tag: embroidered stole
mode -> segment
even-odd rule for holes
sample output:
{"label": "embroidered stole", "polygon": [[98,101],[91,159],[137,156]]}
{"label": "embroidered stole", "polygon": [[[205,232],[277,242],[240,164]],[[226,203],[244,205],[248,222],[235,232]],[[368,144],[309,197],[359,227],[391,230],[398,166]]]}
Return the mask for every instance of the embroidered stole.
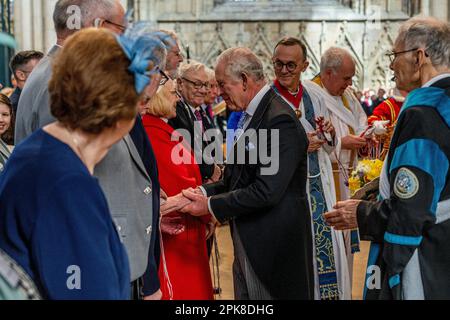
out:
{"label": "embroidered stole", "polygon": [[[320,300],[339,300],[339,293],[332,235],[332,230],[324,221],[323,214],[328,211],[321,178],[321,173],[318,155],[317,151],[312,153],[308,153],[308,168],[309,198],[313,225],[316,265],[319,281]],[[300,85],[301,89],[297,97],[293,96],[288,90],[279,87],[276,80],[273,86],[274,90],[291,104],[293,108],[300,109],[300,104],[303,99],[306,120],[316,129],[315,114],[311,99],[307,91]],[[301,91],[302,95],[298,97]]]}
{"label": "embroidered stole", "polygon": [[[351,253],[355,253],[360,251],[360,247],[359,245],[360,241],[359,236],[358,229],[353,229],[350,234],[351,240]],[[334,178],[336,190],[336,197],[339,202],[340,199],[340,182],[339,173]],[[345,108],[351,111],[348,99],[342,94],[341,99]],[[321,87],[324,88],[323,84],[321,80],[320,75],[317,75],[312,81]],[[351,135],[355,135],[354,129],[350,126],[348,126],[349,132]],[[356,151],[352,150],[350,159],[354,159],[356,155]],[[351,172],[351,168],[348,168],[349,171],[348,176],[350,176]],[[339,172],[339,167],[337,167],[338,172]],[[342,168],[345,170],[347,168]],[[335,168],[332,169],[335,171]]]}

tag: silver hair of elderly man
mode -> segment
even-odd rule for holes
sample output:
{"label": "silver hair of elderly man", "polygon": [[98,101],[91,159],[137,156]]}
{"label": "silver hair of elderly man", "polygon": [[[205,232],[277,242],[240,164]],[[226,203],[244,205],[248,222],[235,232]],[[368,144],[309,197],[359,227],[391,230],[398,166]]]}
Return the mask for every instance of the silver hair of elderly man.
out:
{"label": "silver hair of elderly man", "polygon": [[116,14],[115,10],[120,2],[117,0],[59,0],[54,7],[53,18],[54,25],[57,32],[62,32],[70,29],[67,22],[71,17],[69,8],[73,6],[78,7],[81,17],[81,27],[85,28],[93,26],[95,18],[100,18],[110,20]]}
{"label": "silver hair of elderly man", "polygon": [[180,78],[187,76],[189,74],[204,71],[206,72],[207,67],[203,64],[197,61],[193,60],[192,60],[188,63],[182,63],[179,68],[178,71],[177,77]]}
{"label": "silver hair of elderly man", "polygon": [[429,56],[434,67],[440,67],[450,68],[450,24],[432,17],[424,17],[420,16],[410,19],[401,25],[396,42],[404,44],[404,50],[411,50],[415,48],[423,48]]}
{"label": "silver hair of elderly man", "polygon": [[356,61],[355,59],[349,51],[343,48],[337,47],[330,47],[330,48],[326,50],[324,54],[322,55],[320,65],[320,71],[323,72],[328,69],[335,71],[333,72],[337,72],[341,66],[343,61],[343,58],[346,56],[350,57],[355,65],[356,65]]}
{"label": "silver hair of elderly man", "polygon": [[239,80],[243,72],[244,73],[251,77],[256,81],[261,81],[265,79],[264,68],[262,63],[260,59],[250,49],[242,47],[237,47],[225,50],[217,59],[216,65],[219,65],[221,63],[225,63],[225,73],[234,78]]}

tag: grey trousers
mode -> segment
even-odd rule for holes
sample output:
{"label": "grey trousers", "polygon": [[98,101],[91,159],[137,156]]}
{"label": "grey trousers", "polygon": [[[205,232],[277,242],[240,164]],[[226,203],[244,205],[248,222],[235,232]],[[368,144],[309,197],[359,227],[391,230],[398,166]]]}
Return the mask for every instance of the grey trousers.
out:
{"label": "grey trousers", "polygon": [[258,278],[251,266],[246,254],[240,238],[234,221],[232,221],[233,227],[232,237],[233,241],[234,249],[233,276],[234,284],[235,300],[274,300],[268,291]]}

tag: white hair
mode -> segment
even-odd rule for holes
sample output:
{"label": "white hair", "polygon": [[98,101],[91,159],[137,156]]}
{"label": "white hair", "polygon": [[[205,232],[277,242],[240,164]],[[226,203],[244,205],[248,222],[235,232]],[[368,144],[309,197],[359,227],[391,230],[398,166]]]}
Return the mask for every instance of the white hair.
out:
{"label": "white hair", "polygon": [[241,47],[226,49],[217,59],[217,66],[220,63],[225,63],[225,73],[234,78],[235,79],[239,79],[243,73],[245,73],[256,81],[261,81],[265,78],[263,65],[259,58],[253,53],[250,49]]}
{"label": "white hair", "polygon": [[406,50],[410,50],[416,48],[423,48],[429,56],[433,66],[450,67],[450,27],[449,23],[430,17],[422,17],[418,16],[411,19],[402,24],[396,41],[404,44]]}
{"label": "white hair", "polygon": [[207,66],[205,70],[206,72],[208,77],[208,81],[215,81],[215,71],[212,69],[208,67]]}
{"label": "white hair", "polygon": [[355,63],[356,65],[356,62],[352,55],[351,55],[349,51],[343,48],[335,47],[330,47],[322,56],[320,64],[320,72],[322,73],[329,69],[331,69],[334,73],[338,72],[338,71],[342,65],[344,57],[347,56],[351,58],[354,64]]}
{"label": "white hair", "polygon": [[166,44],[169,48],[173,47],[177,44],[179,44],[179,39],[177,35],[174,31],[170,30],[160,29],[159,31],[169,36],[172,40],[169,45]]}
{"label": "white hair", "polygon": [[182,63],[179,68],[178,71],[178,78],[185,77],[186,75],[190,73],[194,73],[204,71],[206,71],[206,66],[203,64],[194,60],[191,60],[190,63]]}

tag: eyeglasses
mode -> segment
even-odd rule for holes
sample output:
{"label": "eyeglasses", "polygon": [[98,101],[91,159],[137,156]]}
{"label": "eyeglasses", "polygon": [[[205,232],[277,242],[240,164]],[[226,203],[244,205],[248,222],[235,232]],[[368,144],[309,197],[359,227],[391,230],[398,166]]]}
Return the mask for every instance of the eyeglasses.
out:
{"label": "eyeglasses", "polygon": [[182,77],[180,78],[192,84],[195,89],[199,90],[204,87],[206,88],[204,89],[210,89],[210,84],[207,82],[202,82],[198,81],[196,82],[188,79],[184,77]]}
{"label": "eyeglasses", "polygon": [[274,65],[275,70],[280,71],[286,66],[286,68],[288,72],[292,72],[295,71],[298,66],[296,63],[292,62],[284,63],[279,60],[277,60],[273,62],[273,67]]}
{"label": "eyeglasses", "polygon": [[180,99],[182,99],[181,94],[176,90],[172,90],[174,91],[170,91],[170,93]]}
{"label": "eyeglasses", "polygon": [[413,49],[402,51],[396,52],[392,51],[388,51],[385,55],[389,57],[391,63],[393,63],[398,55],[406,53],[415,51],[419,49],[420,48],[413,48]]}
{"label": "eyeglasses", "polygon": [[164,85],[170,80],[172,79],[164,72],[165,71],[159,70],[159,74],[160,73],[162,77],[160,81],[159,86],[163,86]]}
{"label": "eyeglasses", "polygon": [[124,31],[128,28],[126,26],[113,22],[110,20],[102,19],[98,18],[96,19],[95,20],[94,25],[98,28],[100,26],[100,22],[103,20],[104,23],[109,23],[109,24],[114,26],[122,32],[126,32]]}

